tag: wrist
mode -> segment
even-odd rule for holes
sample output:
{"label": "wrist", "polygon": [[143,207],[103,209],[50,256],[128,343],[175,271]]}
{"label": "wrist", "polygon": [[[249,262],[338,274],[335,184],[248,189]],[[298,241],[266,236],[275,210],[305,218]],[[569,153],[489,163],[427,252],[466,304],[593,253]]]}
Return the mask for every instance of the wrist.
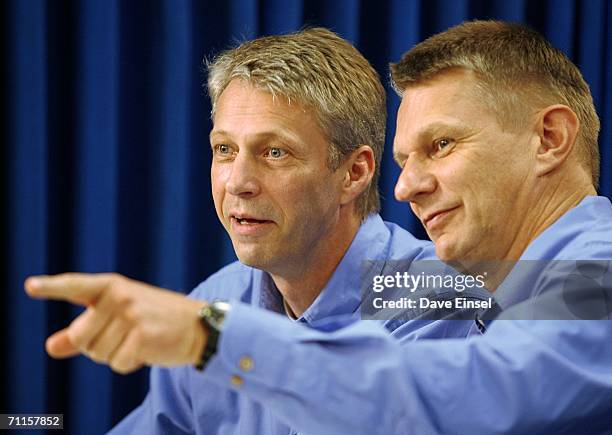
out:
{"label": "wrist", "polygon": [[206,347],[208,339],[209,333],[208,329],[205,323],[201,321],[201,316],[200,314],[201,310],[209,305],[208,303],[198,305],[195,311],[196,320],[195,331],[193,342],[190,352],[189,363],[194,365],[198,365],[201,361],[202,355],[202,350]]}
{"label": "wrist", "polygon": [[228,302],[222,301],[216,301],[212,303],[204,305],[199,311],[199,315],[201,323],[205,332],[205,341],[203,345],[200,349],[200,357],[194,368],[200,371],[203,370],[207,363],[216,353],[220,334],[222,329],[226,314],[230,311],[231,306]]}

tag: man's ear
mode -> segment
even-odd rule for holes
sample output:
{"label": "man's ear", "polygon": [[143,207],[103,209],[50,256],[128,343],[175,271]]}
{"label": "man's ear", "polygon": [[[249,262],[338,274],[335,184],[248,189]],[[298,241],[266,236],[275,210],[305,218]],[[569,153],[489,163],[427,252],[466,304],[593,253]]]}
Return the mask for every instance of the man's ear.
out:
{"label": "man's ear", "polygon": [[352,152],[341,166],[341,170],[344,172],[343,187],[341,198],[341,204],[346,204],[356,199],[361,193],[367,189],[374,175],[375,167],[375,162],[374,153],[371,147],[367,145],[362,145]]}
{"label": "man's ear", "polygon": [[540,111],[537,126],[538,134],[540,139],[536,155],[536,171],[537,175],[544,175],[554,170],[563,164],[573,150],[576,140],[580,125],[579,121],[575,113],[568,107],[564,105],[551,105]]}

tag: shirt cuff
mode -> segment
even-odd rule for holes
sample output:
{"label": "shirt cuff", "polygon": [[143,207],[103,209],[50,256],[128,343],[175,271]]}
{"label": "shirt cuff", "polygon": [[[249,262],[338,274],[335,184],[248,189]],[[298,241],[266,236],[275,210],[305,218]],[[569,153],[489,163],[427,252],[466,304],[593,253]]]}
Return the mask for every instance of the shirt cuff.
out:
{"label": "shirt cuff", "polygon": [[225,317],[220,335],[216,354],[209,361],[203,373],[209,380],[223,387],[228,387],[242,391],[254,388],[259,390],[262,386],[272,390],[291,386],[301,376],[294,369],[297,365],[292,362],[300,356],[300,351],[292,352],[293,343],[307,339],[309,335],[317,335],[316,331],[295,324],[285,317],[265,310],[255,308],[242,303],[232,303],[232,307]]}

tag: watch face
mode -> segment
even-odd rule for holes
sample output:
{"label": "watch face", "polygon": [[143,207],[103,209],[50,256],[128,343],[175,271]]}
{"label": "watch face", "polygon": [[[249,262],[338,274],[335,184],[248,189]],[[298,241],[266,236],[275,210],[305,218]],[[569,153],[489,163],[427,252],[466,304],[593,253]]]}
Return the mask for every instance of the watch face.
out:
{"label": "watch face", "polygon": [[230,310],[231,306],[228,302],[222,301],[214,301],[210,306],[210,316],[207,316],[207,320],[212,326],[218,330],[221,330],[222,325],[226,315]]}
{"label": "watch face", "polygon": [[218,311],[223,312],[221,313],[225,314],[230,310],[231,306],[227,301],[215,300],[217,301],[212,302],[211,307]]}

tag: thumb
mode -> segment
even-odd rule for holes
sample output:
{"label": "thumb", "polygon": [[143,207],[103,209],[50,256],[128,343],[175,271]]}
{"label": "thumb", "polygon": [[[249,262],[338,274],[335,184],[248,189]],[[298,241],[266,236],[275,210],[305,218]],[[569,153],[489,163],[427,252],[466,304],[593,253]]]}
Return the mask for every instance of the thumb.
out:
{"label": "thumb", "polygon": [[69,338],[67,328],[62,330],[55,333],[49,337],[46,341],[46,348],[47,352],[51,357],[56,358],[66,358],[78,355],[80,353],[78,348],[75,347],[71,342]]}

